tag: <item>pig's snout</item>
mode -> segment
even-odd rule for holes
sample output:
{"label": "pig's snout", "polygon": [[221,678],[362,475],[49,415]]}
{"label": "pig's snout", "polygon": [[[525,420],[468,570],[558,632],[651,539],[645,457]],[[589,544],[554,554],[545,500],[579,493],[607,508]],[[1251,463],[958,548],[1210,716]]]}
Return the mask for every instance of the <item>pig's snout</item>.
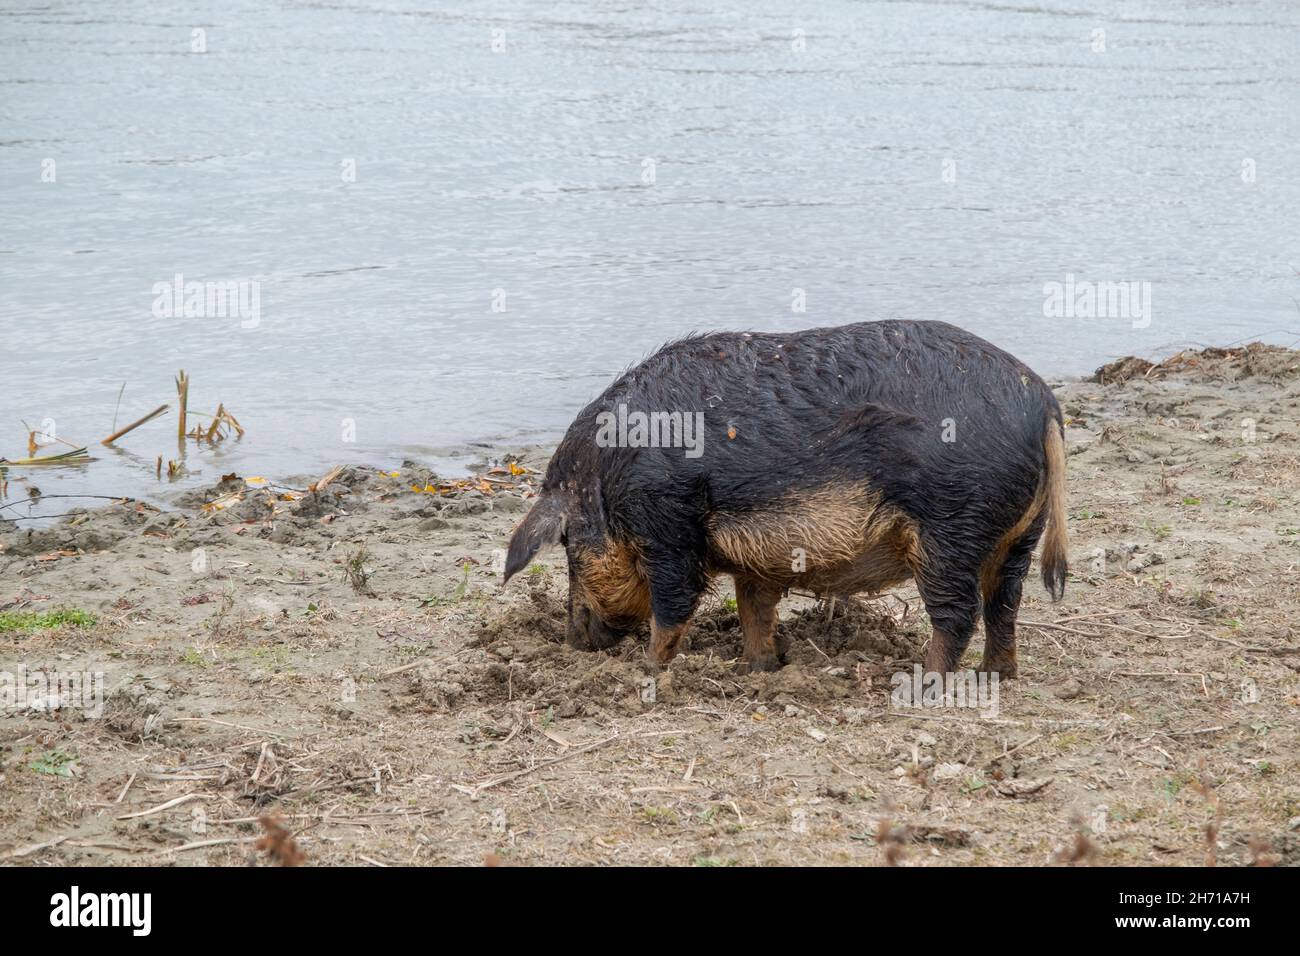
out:
{"label": "pig's snout", "polygon": [[611,647],[623,637],[625,632],[613,628],[583,603],[574,600],[570,608],[567,632],[567,641],[570,646],[583,650],[597,650]]}

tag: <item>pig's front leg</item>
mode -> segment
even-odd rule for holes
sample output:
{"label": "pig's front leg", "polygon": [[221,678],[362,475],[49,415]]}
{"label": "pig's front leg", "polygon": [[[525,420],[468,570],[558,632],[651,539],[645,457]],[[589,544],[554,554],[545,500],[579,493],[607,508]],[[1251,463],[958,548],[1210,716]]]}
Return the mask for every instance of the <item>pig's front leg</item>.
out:
{"label": "pig's front leg", "polygon": [[654,549],[647,549],[645,567],[650,588],[651,618],[650,658],[657,664],[665,665],[676,656],[692,616],[705,589],[706,583],[701,563],[693,554],[658,552]]}

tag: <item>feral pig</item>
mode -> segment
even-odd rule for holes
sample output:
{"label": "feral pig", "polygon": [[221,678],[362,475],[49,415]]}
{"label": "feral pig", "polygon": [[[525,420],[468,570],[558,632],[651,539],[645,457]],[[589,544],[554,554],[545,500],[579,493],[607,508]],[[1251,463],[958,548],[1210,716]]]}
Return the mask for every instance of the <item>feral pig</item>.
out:
{"label": "feral pig", "polygon": [[744,637],[742,670],[773,670],[782,663],[776,636],[778,601],[792,587],[827,595],[874,593],[913,578],[933,625],[925,670],[954,671],[982,612],[985,629],[983,669],[1013,678],[1017,671],[1015,621],[1032,553],[1043,533],[1042,581],[1054,599],[1062,597],[1067,572],[1063,426],[1059,405],[1046,383],[1014,357],[973,335],[941,322],[883,321],[781,334],[725,333],[692,336],[668,345],[620,377],[578,415],[551,459],[538,499],[509,542],[505,573],[507,582],[543,545],[563,543],[569,569],[569,644],[586,649],[609,647],[646,618],[651,622],[651,659],[666,664],[676,653],[700,599],[717,575],[732,575]]}

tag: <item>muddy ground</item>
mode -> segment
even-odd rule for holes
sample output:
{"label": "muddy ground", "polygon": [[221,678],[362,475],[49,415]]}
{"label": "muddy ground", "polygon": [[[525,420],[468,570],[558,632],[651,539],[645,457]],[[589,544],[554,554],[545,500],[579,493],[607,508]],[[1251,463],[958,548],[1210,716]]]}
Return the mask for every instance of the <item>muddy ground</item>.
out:
{"label": "muddy ground", "polygon": [[[493,561],[525,509],[547,451],[529,448],[482,466],[483,479],[444,483],[413,462],[388,471],[349,466],[314,493],[305,479],[273,485],[233,477],[162,512],[131,502],[74,514],[50,528],[0,521],[0,672],[103,673],[104,705],[24,694],[0,712],[0,862],[31,865],[156,863],[242,865],[295,859],[311,864],[1093,864],[1300,863],[1300,632],[1300,353],[1253,347],[1178,356],[1159,366],[1116,362],[1098,381],[1058,387],[1068,422],[1071,575],[1064,603],[1050,606],[1034,572],[1020,620],[1020,680],[1000,683],[996,713],[959,707],[910,710],[890,704],[891,678],[921,659],[927,637],[924,613],[911,586],[869,602],[825,604],[796,594],[781,606],[791,663],[777,674],[738,675],[740,634],[726,585],[702,609],[685,653],[659,673],[644,660],[644,634],[605,654],[573,651],[562,643],[566,579],[561,552],[549,552],[505,589]],[[23,475],[9,475],[9,502],[25,497]]]}

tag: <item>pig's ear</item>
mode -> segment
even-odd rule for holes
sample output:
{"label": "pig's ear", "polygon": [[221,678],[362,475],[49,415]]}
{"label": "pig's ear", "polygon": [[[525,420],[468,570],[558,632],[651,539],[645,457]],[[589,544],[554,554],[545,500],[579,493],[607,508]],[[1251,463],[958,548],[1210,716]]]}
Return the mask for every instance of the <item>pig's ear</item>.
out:
{"label": "pig's ear", "polygon": [[555,495],[542,495],[516,530],[509,543],[503,580],[507,583],[513,575],[526,566],[541,547],[558,543],[564,531],[566,519],[563,500]]}

